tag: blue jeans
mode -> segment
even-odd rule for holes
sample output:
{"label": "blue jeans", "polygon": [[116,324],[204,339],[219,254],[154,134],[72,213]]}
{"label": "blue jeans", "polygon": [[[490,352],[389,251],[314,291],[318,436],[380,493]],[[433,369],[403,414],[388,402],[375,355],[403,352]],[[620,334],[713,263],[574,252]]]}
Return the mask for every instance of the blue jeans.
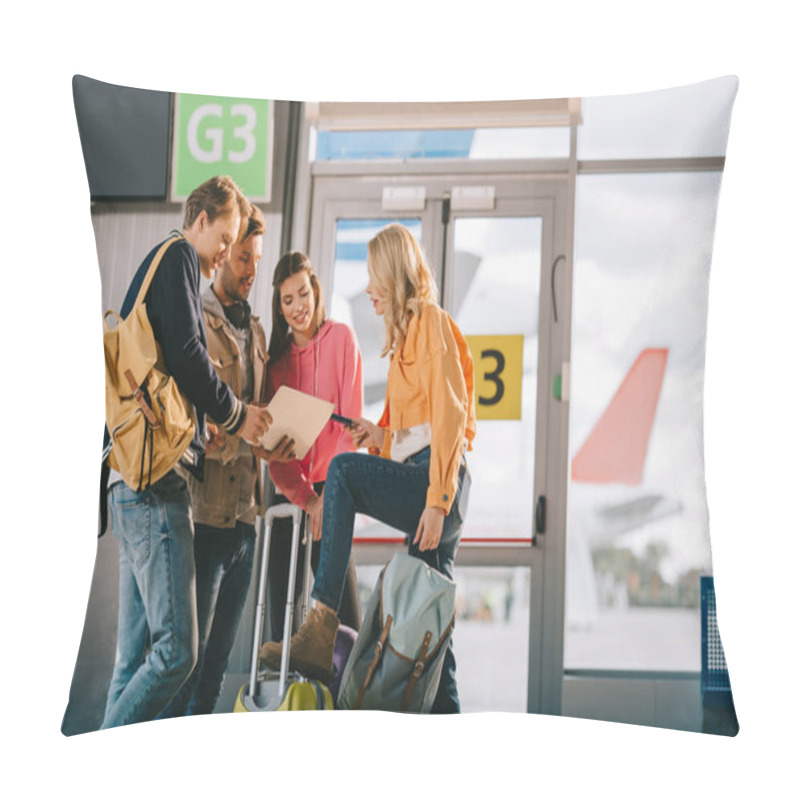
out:
{"label": "blue jeans", "polygon": [[234,528],[222,529],[195,522],[194,551],[195,555],[197,610],[199,637],[197,664],[191,675],[158,718],[164,718],[212,713],[221,693],[223,680],[247,598],[254,560],[256,533],[253,525],[238,521]]}
{"label": "blue jeans", "polygon": [[[421,559],[453,580],[454,559],[467,509],[471,482],[465,461],[460,465],[456,497],[444,521],[441,539],[436,549],[422,552],[412,543],[421,516],[426,504],[429,481],[430,448],[425,448],[401,464],[381,457],[357,453],[341,453],[331,461],[326,480],[323,514],[323,535],[321,540],[320,561],[312,593],[313,598],[338,611],[352,547],[355,513],[363,513],[406,534],[409,554]],[[455,660],[451,639],[444,661],[439,687],[431,713],[456,713],[460,711],[455,675]]]}
{"label": "blue jeans", "polygon": [[109,489],[109,507],[113,530],[120,542],[119,608],[116,660],[108,695],[102,729],[153,719],[167,704],[191,673],[197,657],[198,642],[193,534],[189,495],[184,479],[172,471],[146,491],[135,492],[120,481]]}

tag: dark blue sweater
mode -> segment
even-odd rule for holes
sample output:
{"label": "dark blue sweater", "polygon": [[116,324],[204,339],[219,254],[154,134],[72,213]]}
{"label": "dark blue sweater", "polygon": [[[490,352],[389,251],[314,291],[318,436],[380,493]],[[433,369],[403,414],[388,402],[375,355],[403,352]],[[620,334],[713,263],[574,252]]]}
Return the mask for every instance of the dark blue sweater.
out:
{"label": "dark blue sweater", "polygon": [[[202,480],[206,414],[232,434],[240,428],[245,416],[245,406],[238,401],[230,388],[220,380],[209,358],[202,308],[200,262],[196,249],[186,239],[179,239],[166,250],[144,299],[155,338],[162,350],[166,370],[175,380],[180,390],[194,406],[197,423],[194,438],[187,454],[192,462],[191,472]],[[120,312],[123,319],[130,313],[151,262],[162,242],[151,250],[138,269],[129,287]]]}

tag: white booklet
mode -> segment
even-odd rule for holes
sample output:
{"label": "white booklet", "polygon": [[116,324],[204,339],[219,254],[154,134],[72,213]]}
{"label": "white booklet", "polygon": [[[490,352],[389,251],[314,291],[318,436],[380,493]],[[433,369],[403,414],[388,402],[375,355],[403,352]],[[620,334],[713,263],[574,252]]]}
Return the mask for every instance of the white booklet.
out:
{"label": "white booklet", "polygon": [[285,435],[294,440],[294,452],[298,459],[304,458],[334,410],[335,404],[283,385],[278,388],[275,395],[267,407],[272,417],[273,421],[268,430],[258,443],[267,450],[273,449]]}

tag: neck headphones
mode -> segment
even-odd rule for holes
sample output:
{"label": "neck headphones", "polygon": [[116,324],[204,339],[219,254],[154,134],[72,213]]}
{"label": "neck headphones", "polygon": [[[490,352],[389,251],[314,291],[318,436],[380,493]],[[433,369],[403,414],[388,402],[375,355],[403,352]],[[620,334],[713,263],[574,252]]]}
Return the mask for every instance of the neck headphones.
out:
{"label": "neck headphones", "polygon": [[229,322],[238,329],[244,330],[249,327],[251,316],[251,307],[247,301],[238,301],[223,307],[224,312]]}

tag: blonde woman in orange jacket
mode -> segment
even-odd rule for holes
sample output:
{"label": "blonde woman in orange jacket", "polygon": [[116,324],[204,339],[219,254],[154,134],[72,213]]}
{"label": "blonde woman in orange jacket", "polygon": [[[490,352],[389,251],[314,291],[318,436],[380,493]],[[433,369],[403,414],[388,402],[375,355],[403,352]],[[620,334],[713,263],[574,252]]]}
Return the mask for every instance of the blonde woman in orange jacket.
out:
{"label": "blonde woman in orange jacket", "polygon": [[[355,513],[364,513],[407,534],[408,551],[452,579],[454,559],[467,509],[470,481],[465,456],[476,433],[472,359],[463,336],[449,315],[437,305],[435,284],[416,240],[403,225],[389,225],[369,242],[367,263],[369,274],[368,294],[377,314],[384,317],[386,338],[382,355],[390,355],[385,411],[377,425],[360,418],[352,433],[355,445],[369,449],[369,453],[342,453],[332,460],[327,474],[322,523],[320,560],[312,592],[315,606],[291,642],[290,667],[325,680],[332,675],[333,649],[344,582],[351,551]],[[451,640],[431,713],[458,713],[460,709],[455,677],[455,662]],[[260,655],[269,666],[279,667],[281,644],[266,643]]]}

